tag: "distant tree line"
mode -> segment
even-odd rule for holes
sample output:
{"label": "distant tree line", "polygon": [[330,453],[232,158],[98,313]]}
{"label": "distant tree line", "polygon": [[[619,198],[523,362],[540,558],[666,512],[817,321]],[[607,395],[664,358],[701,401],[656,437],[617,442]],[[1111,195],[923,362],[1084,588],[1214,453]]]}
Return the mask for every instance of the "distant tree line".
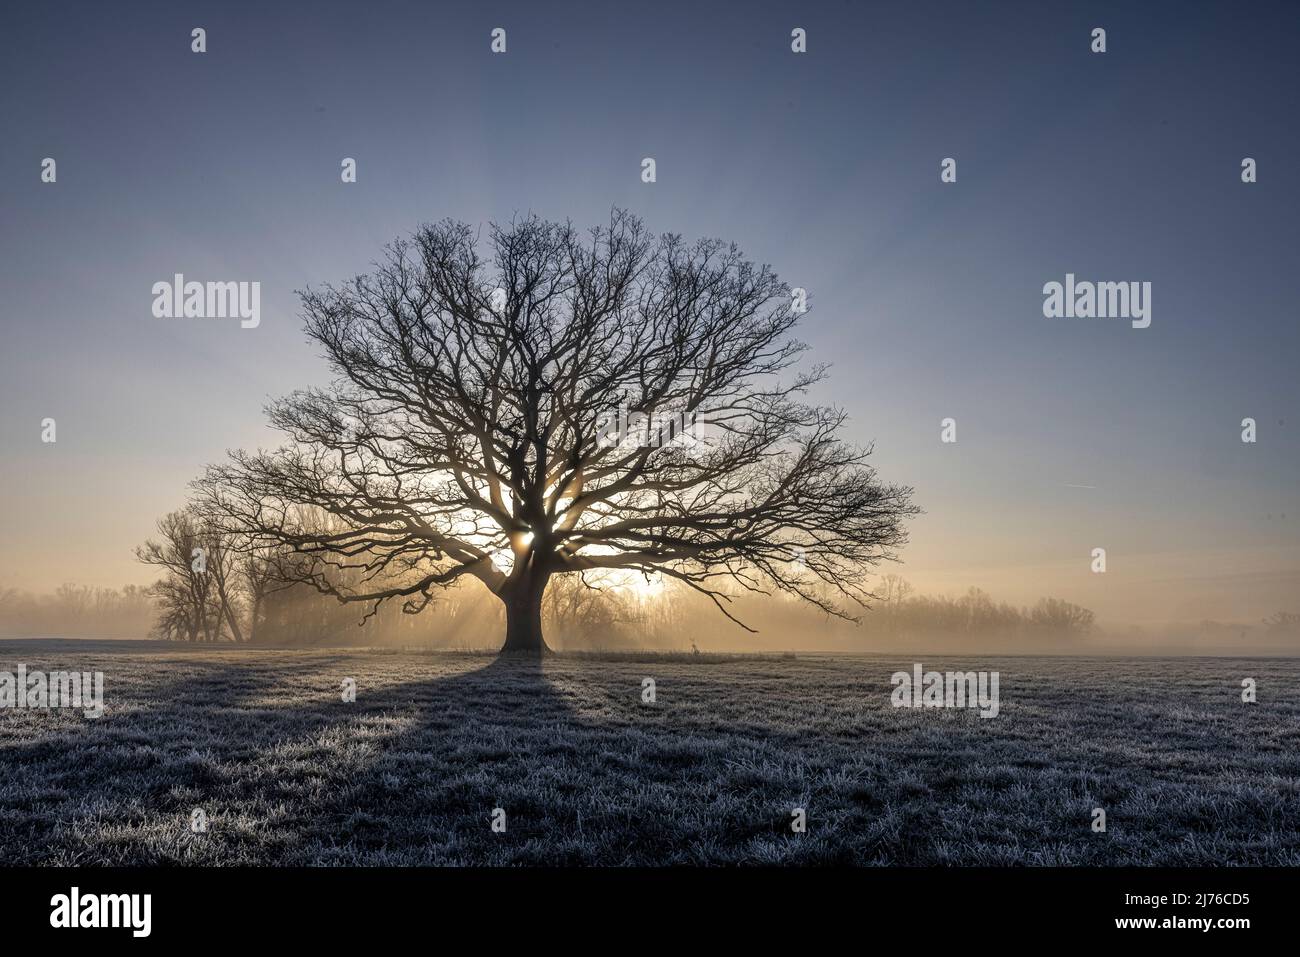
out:
{"label": "distant tree line", "polygon": [[[185,642],[253,642],[278,645],[364,644],[486,649],[495,642],[500,625],[500,604],[472,589],[450,588],[422,615],[407,615],[397,606],[385,606],[363,619],[363,612],[294,579],[285,564],[292,556],[267,554],[214,529],[194,510],[164,515],[156,536],[136,551],[141,560],[161,572],[153,586],[115,589],[66,584],[42,596],[0,585],[0,635],[10,637],[44,636],[138,638],[146,635]],[[878,580],[873,605],[861,620],[864,645],[953,635],[975,643],[985,638],[1018,637],[1036,642],[1083,636],[1098,628],[1091,610],[1051,596],[1025,608],[998,601],[977,587],[955,597],[920,594],[897,574]],[[571,576],[555,582],[546,597],[543,613],[560,647],[680,649],[695,641],[708,648],[713,619],[698,607],[698,598],[667,582],[654,598],[601,578]],[[1168,627],[1149,637],[1143,629],[1129,629],[1128,637],[1176,640],[1194,637],[1227,646],[1255,638],[1288,639],[1300,635],[1300,613],[1281,611],[1252,624],[1206,620]],[[809,627],[778,602],[766,617],[766,630],[807,635]],[[195,549],[203,549],[204,562],[196,565]]]}
{"label": "distant tree line", "polygon": [[898,575],[883,576],[876,590],[877,602],[863,620],[870,633],[891,638],[920,638],[938,634],[977,637],[1053,636],[1076,637],[1090,633],[1095,626],[1095,616],[1091,610],[1058,598],[1044,597],[1031,607],[1018,607],[995,600],[980,588],[972,587],[960,597],[937,596],[917,594],[912,586]]}
{"label": "distant tree line", "polygon": [[52,593],[38,595],[13,588],[0,587],[0,635],[7,637],[40,637],[47,636],[113,638],[139,638],[148,632],[156,618],[156,606],[150,589],[129,585],[120,589],[69,584],[63,584]]}
{"label": "distant tree line", "polygon": [[1211,640],[1229,641],[1235,638],[1245,638],[1257,630],[1265,637],[1270,638],[1296,636],[1300,635],[1300,613],[1281,611],[1261,620],[1258,627],[1231,622],[1221,622],[1209,619],[1204,619],[1189,629],[1198,637]]}

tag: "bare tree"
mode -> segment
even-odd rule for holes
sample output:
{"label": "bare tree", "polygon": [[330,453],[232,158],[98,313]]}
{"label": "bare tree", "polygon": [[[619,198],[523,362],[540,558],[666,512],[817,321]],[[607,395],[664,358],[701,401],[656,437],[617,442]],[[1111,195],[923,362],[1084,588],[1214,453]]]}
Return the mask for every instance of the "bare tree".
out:
{"label": "bare tree", "polygon": [[[798,318],[789,288],[730,244],[650,235],[637,217],[615,210],[608,226],[583,232],[534,217],[489,229],[487,259],[471,227],[446,220],[393,243],[371,275],[302,294],[308,336],[322,348],[338,379],[327,389],[295,392],[268,407],[269,419],[289,440],[275,451],[235,452],[195,484],[207,507],[260,541],[286,546],[305,559],[304,580],[341,601],[369,603],[367,617],[392,598],[417,613],[445,586],[472,576],[504,602],[507,651],[542,653],[541,599],[553,574],[622,568],[669,576],[708,596],[726,616],[736,593],[786,591],[844,618],[869,599],[868,570],[904,542],[911,489],[878,483],[864,450],[838,438],[846,413],[801,401],[825,369],[793,369],[805,346],[789,336]],[[330,514],[339,526],[322,530],[300,520],[304,508]]]}
{"label": "bare tree", "polygon": [[1042,629],[1063,634],[1085,634],[1093,628],[1095,614],[1090,610],[1063,600],[1054,598],[1042,598],[1029,614],[1032,623]]}
{"label": "bare tree", "polygon": [[248,599],[249,609],[247,640],[251,642],[256,640],[259,627],[263,619],[263,611],[268,595],[284,585],[282,576],[278,574],[278,567],[273,554],[269,554],[267,547],[249,547],[241,556],[238,569],[243,589]]}
{"label": "bare tree", "polygon": [[174,511],[160,518],[157,523],[158,539],[150,539],[135,550],[138,561],[160,568],[165,576],[149,589],[160,606],[156,629],[163,637],[174,640],[197,641],[215,641],[220,630],[223,611],[214,586],[213,576],[208,573],[205,538],[194,515],[187,511]]}
{"label": "bare tree", "polygon": [[607,645],[618,630],[629,626],[646,624],[633,598],[622,591],[610,580],[611,572],[599,573],[581,573],[557,577],[549,585],[543,601],[542,616],[548,627],[564,635],[566,641],[590,644],[601,642]]}
{"label": "bare tree", "polygon": [[206,551],[208,571],[212,578],[213,596],[233,640],[242,643],[246,639],[238,618],[242,613],[242,582],[239,569],[241,554],[234,536],[215,527],[207,526],[202,528],[201,542]]}
{"label": "bare tree", "polygon": [[147,541],[135,551],[137,560],[163,569],[164,576],[149,589],[157,601],[159,614],[155,629],[168,639],[211,642],[227,637],[238,643],[246,640],[240,621],[243,611],[245,588],[240,571],[239,537],[224,530],[195,509],[189,508],[164,515],[157,523],[159,538]]}

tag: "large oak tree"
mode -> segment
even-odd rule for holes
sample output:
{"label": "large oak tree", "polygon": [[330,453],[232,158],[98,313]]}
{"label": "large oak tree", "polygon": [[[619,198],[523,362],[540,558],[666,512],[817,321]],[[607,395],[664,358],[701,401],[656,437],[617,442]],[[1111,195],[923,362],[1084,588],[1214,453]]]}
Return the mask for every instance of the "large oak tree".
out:
{"label": "large oak tree", "polygon": [[389,245],[371,274],[301,294],[308,333],[338,377],[330,387],[295,392],[269,406],[270,421],[288,437],[278,450],[234,453],[195,484],[208,509],[269,547],[292,550],[303,580],[341,601],[378,605],[395,598],[417,613],[444,587],[475,578],[505,604],[505,651],[543,652],[541,599],[553,575],[615,569],[668,577],[706,595],[731,618],[737,593],[784,591],[843,618],[869,600],[869,570],[904,541],[911,489],[879,482],[864,450],[840,439],[845,413],[804,400],[825,369],[797,369],[804,346],[790,335],[799,317],[786,284],[724,242],[651,235],[636,216],[616,210],[607,226],[586,231],[532,217],[480,232],[447,220]]}

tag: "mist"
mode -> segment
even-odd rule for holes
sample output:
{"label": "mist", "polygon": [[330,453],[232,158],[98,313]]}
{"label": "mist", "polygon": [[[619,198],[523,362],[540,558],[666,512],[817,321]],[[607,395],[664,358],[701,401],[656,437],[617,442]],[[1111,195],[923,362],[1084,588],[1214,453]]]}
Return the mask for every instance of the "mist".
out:
{"label": "mist", "polygon": [[[734,654],[837,653],[1100,655],[1300,655],[1300,614],[1279,609],[1248,620],[1200,620],[1146,625],[1106,623],[1078,605],[1048,596],[1029,606],[1015,606],[974,586],[958,594],[920,594],[897,573],[882,576],[876,590],[880,597],[851,621],[827,615],[789,598],[735,593],[727,608],[743,625],[726,618],[709,599],[674,583],[657,583],[652,593],[627,584],[590,588],[574,576],[557,578],[547,595],[543,621],[548,642],[559,652]],[[244,647],[335,647],[445,651],[495,651],[505,621],[499,600],[472,583],[450,588],[420,614],[407,614],[391,603],[374,612],[360,604],[344,604],[299,584],[274,593],[259,607],[255,639]],[[0,587],[0,638],[157,639],[159,611],[153,591],[131,584],[118,589],[65,584],[45,594]],[[235,646],[228,634],[213,644]],[[252,610],[241,606],[238,613],[246,619]]]}

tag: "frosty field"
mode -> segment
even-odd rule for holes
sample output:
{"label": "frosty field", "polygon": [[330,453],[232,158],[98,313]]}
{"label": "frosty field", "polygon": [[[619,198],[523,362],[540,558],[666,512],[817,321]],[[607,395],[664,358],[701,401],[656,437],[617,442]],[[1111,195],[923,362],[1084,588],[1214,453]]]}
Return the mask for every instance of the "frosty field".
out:
{"label": "frosty field", "polygon": [[[462,654],[202,649],[158,642],[0,641],[0,669],[104,671],[105,712],[97,721],[76,710],[0,709],[0,861],[7,864],[362,865],[776,864],[947,865],[1297,865],[1300,860],[1300,664],[1292,659],[844,657],[552,656],[539,664]],[[968,710],[892,708],[890,675],[918,661],[927,669],[1000,671],[1000,713],[990,720]],[[1258,684],[1258,703],[1243,704],[1240,681],[1249,676]],[[807,833],[791,832],[793,808],[807,809]],[[206,834],[189,828],[195,807],[209,816]],[[356,703],[340,700],[345,678],[356,679]],[[1093,808],[1106,810],[1106,833],[1092,831]],[[641,701],[644,678],[655,680],[655,703]],[[494,807],[505,813],[504,834],[490,828]]]}

